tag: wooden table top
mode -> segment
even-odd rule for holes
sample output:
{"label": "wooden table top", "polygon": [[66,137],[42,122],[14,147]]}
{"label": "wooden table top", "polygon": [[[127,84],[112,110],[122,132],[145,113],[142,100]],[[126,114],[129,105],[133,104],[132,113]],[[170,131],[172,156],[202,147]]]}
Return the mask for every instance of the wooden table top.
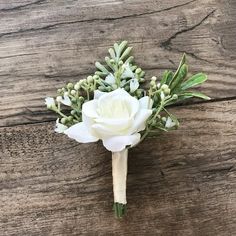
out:
{"label": "wooden table top", "polygon": [[[112,235],[217,236],[232,236],[236,234],[236,1],[204,0],[132,0],[14,0],[0,1],[0,137],[0,236],[95,235]],[[186,52],[191,73],[202,71],[208,74],[209,80],[199,89],[213,99],[206,102],[194,100],[171,109],[180,119],[180,130],[164,134],[158,138],[150,138],[129,152],[128,191],[128,216],[120,221],[114,218],[111,208],[113,201],[111,167],[111,154],[103,148],[100,143],[90,144],[80,144],[62,135],[54,133],[55,114],[45,109],[44,96],[55,96],[56,90],[68,82],[75,82],[86,77],[94,72],[94,62],[98,60],[102,61],[112,43],[123,39],[128,40],[131,46],[137,63],[146,71],[147,77],[153,75],[160,76],[165,69],[176,69],[182,54]]]}

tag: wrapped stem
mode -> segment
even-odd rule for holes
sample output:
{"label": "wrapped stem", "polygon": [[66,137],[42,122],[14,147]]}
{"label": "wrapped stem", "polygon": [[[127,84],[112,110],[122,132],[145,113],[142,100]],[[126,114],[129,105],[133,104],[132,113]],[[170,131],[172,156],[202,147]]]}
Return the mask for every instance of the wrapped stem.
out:
{"label": "wrapped stem", "polygon": [[128,151],[129,150],[125,149],[123,151],[117,152],[113,152],[112,155],[112,168],[113,184],[114,202],[114,206],[113,206],[115,213],[116,217],[121,218],[123,217],[126,212],[126,203],[127,205],[126,196],[126,187],[127,171],[127,167]]}

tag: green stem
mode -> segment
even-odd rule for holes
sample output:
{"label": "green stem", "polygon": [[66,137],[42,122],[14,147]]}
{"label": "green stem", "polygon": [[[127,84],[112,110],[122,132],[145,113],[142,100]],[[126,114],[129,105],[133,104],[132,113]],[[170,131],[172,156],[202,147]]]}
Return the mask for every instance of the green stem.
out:
{"label": "green stem", "polygon": [[56,112],[60,115],[65,118],[66,118],[68,117],[61,112],[62,111],[57,110]]}
{"label": "green stem", "polygon": [[86,90],[87,96],[88,102],[90,99],[89,90],[88,89]]}
{"label": "green stem", "polygon": [[115,202],[113,205],[113,208],[116,218],[120,219],[123,218],[123,215],[124,217],[127,211],[127,207],[126,204],[119,203]]}
{"label": "green stem", "polygon": [[78,121],[80,121],[80,119],[75,113],[74,116],[77,120]]}
{"label": "green stem", "polygon": [[157,115],[161,112],[164,107],[164,103],[162,100],[161,103],[156,113],[150,121],[150,124],[155,118],[156,120]]}

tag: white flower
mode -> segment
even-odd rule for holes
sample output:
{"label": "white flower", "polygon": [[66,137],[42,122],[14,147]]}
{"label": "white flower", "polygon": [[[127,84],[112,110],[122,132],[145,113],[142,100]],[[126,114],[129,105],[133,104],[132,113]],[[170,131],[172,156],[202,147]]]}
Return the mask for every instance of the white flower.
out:
{"label": "white flower", "polygon": [[130,91],[131,93],[135,92],[138,88],[139,87],[139,83],[137,79],[135,78],[133,79],[131,79],[130,82]]}
{"label": "white flower", "polygon": [[60,133],[64,133],[65,130],[69,128],[68,127],[60,123],[59,122],[59,117],[56,121],[56,125],[55,132]]}
{"label": "white flower", "polygon": [[135,77],[133,72],[131,68],[129,63],[127,63],[123,65],[124,71],[121,76],[121,78],[125,79],[126,78],[134,78]]}
{"label": "white flower", "polygon": [[46,97],[45,99],[45,103],[49,109],[55,107],[55,102],[54,98],[50,97]]}
{"label": "white flower", "polygon": [[115,84],[116,82],[114,75],[111,73],[109,74],[105,77],[105,82],[111,85]]}
{"label": "white flower", "polygon": [[139,132],[145,129],[146,121],[152,113],[152,106],[153,102],[147,95],[139,100],[133,97],[123,89],[118,89],[108,93],[101,93],[95,92],[94,99],[83,104],[82,109],[82,122],[79,123],[72,126],[64,132],[66,134],[77,141],[82,143],[95,142],[100,139],[103,141],[103,145],[109,150],[113,152],[118,152],[124,150],[129,145],[133,146],[139,142],[140,138]]}
{"label": "white flower", "polygon": [[171,128],[175,126],[177,124],[173,121],[172,120],[169,116],[166,121],[165,127],[167,128]]}
{"label": "white flower", "polygon": [[64,95],[62,99],[61,98],[61,103],[62,103],[67,106],[71,106],[71,101],[68,95]]}

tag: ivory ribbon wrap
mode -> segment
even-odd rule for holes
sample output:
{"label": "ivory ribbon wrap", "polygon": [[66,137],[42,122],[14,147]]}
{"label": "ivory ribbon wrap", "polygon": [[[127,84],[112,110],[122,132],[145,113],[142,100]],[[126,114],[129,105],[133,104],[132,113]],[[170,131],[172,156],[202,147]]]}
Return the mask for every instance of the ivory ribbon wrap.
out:
{"label": "ivory ribbon wrap", "polygon": [[112,168],[113,184],[114,202],[125,204],[127,204],[126,197],[126,189],[127,169],[128,150],[124,149],[123,151],[117,152],[113,152],[112,155]]}

